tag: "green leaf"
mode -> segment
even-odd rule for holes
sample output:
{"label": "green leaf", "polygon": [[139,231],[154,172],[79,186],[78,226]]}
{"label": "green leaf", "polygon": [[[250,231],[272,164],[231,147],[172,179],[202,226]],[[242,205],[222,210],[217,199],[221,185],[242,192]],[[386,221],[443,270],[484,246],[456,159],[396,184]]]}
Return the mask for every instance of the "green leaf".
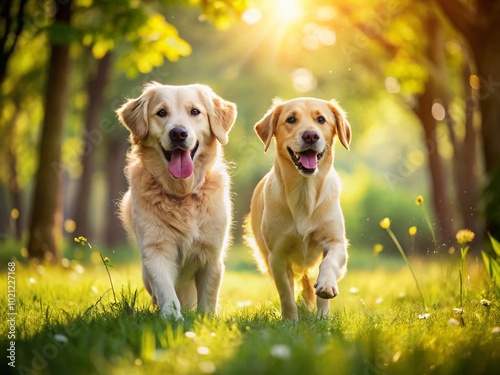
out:
{"label": "green leaf", "polygon": [[483,262],[490,278],[492,277],[491,263],[489,255],[486,252],[482,251],[481,250],[483,261]]}
{"label": "green leaf", "polygon": [[492,244],[494,250],[498,257],[500,257],[500,242],[499,242],[490,234],[488,234],[489,237]]}
{"label": "green leaf", "polygon": [[498,284],[498,287],[500,287],[500,265],[496,260],[492,259],[491,260],[491,266],[493,273],[493,277]]}
{"label": "green leaf", "polygon": [[462,248],[460,249],[461,251],[462,260],[464,260],[464,262],[467,255],[469,248],[469,246],[464,247],[466,248]]}
{"label": "green leaf", "polygon": [[106,39],[105,39],[97,41],[92,47],[92,51],[93,55],[96,59],[102,59],[106,54],[110,50],[114,48],[114,43],[112,40]]}
{"label": "green leaf", "polygon": [[500,289],[500,265],[496,260],[489,256],[486,252],[482,251],[482,255],[484,264],[487,271],[489,275],[496,287],[496,288]]}
{"label": "green leaf", "polygon": [[52,43],[58,45],[66,45],[71,43],[82,39],[81,32],[75,28],[70,25],[61,22],[57,22],[48,27],[49,37]]}
{"label": "green leaf", "polygon": [[141,340],[141,348],[140,346],[141,359],[148,361],[154,359],[154,353],[156,348],[155,335],[152,329],[147,327],[142,333]]}

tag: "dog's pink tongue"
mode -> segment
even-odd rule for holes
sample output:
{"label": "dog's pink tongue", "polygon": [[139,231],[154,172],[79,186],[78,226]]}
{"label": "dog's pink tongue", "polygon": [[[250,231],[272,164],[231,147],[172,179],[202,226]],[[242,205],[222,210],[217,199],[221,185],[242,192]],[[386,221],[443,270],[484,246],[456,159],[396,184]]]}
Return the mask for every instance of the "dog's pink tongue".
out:
{"label": "dog's pink tongue", "polygon": [[300,161],[304,168],[309,169],[315,169],[317,166],[317,154],[315,151],[311,150],[306,150],[308,151],[301,152],[300,155]]}
{"label": "dog's pink tongue", "polygon": [[172,176],[179,179],[187,178],[192,174],[194,166],[193,165],[193,161],[188,151],[180,149],[176,149],[172,151],[171,161],[170,160],[168,169]]}

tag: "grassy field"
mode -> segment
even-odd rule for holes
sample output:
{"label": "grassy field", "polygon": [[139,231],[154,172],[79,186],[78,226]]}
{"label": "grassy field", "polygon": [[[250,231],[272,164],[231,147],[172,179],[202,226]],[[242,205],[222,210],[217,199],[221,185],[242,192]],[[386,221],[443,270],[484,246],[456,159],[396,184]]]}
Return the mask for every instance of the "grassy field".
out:
{"label": "grassy field", "polygon": [[[319,319],[305,309],[301,309],[299,323],[281,321],[277,294],[270,280],[256,272],[245,249],[235,247],[230,255],[221,293],[219,315],[215,317],[202,317],[193,312],[184,313],[185,321],[180,323],[161,319],[151,306],[150,299],[142,285],[139,263],[116,263],[110,271],[117,299],[115,304],[106,270],[97,258],[94,263],[67,262],[65,267],[27,266],[15,260],[16,309],[15,324],[11,326],[6,287],[0,298],[2,313],[2,373],[39,374],[348,374],[493,374],[500,370],[500,305],[485,274],[481,261],[472,256],[467,266],[466,289],[462,314],[456,309],[460,307],[458,260],[436,259],[425,263],[411,259],[428,307],[425,311],[411,275],[401,259],[351,252],[350,268],[345,279],[340,282],[340,295],[331,302],[332,317]],[[15,349],[15,368],[8,365],[12,342]],[[7,286],[7,264],[2,266],[2,279]],[[15,333],[15,340],[8,339],[8,333]]]}

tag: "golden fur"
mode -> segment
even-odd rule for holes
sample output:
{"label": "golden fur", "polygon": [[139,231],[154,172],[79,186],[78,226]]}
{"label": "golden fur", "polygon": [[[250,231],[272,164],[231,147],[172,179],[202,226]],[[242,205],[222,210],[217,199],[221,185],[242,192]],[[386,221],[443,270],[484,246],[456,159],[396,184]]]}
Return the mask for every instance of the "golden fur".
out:
{"label": "golden fur", "polygon": [[[125,172],[130,186],[120,203],[120,213],[122,221],[130,233],[135,235],[141,251],[145,287],[159,306],[162,315],[182,319],[181,309],[188,309],[197,305],[198,311],[215,313],[220,285],[224,269],[224,259],[229,240],[229,229],[231,220],[230,179],[223,158],[221,144],[227,143],[227,135],[236,118],[236,105],[218,97],[209,87],[202,85],[170,86],[153,83],[147,85],[139,98],[129,100],[117,112],[119,119],[130,132],[131,147]],[[181,139],[175,139],[175,129],[183,129]],[[177,168],[172,166],[176,152],[185,159],[177,158]]]}
{"label": "golden fur", "polygon": [[347,241],[345,236],[344,221],[340,205],[341,180],[333,167],[334,154],[333,150],[334,142],[337,137],[348,150],[351,137],[351,129],[344,112],[335,101],[327,101],[311,98],[298,98],[287,102],[276,100],[271,108],[255,126],[255,130],[267,149],[274,137],[276,142],[276,156],[273,167],[255,188],[251,203],[251,209],[245,223],[246,242],[254,248],[256,258],[262,271],[271,273],[280,297],[283,318],[296,320],[298,317],[294,294],[294,282],[300,280],[304,299],[307,307],[312,310],[316,301],[319,315],[327,315],[329,311],[329,300],[338,294],[338,282],[346,273],[347,253]]}

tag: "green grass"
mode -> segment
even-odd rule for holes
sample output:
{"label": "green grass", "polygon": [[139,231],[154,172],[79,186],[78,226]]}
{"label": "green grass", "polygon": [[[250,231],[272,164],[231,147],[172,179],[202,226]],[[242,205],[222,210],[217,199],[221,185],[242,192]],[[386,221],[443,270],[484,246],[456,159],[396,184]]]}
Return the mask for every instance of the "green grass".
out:
{"label": "green grass", "polygon": [[[500,368],[500,333],[494,333],[500,325],[500,301],[495,298],[482,266],[472,258],[467,268],[470,275],[464,298],[464,326],[455,325],[461,319],[454,309],[459,306],[458,260],[439,259],[424,263],[411,259],[429,309],[428,319],[418,318],[424,311],[412,277],[401,259],[377,257],[352,250],[350,268],[345,279],[340,282],[340,295],[331,302],[332,317],[320,319],[302,307],[298,323],[281,321],[277,293],[270,279],[257,273],[246,251],[235,246],[230,255],[221,293],[218,317],[204,317],[192,312],[184,312],[185,321],[181,323],[161,319],[151,306],[149,297],[142,285],[139,263],[118,263],[110,270],[119,303],[114,304],[107,273],[101,262],[83,264],[73,261],[68,268],[24,266],[16,260],[16,369],[7,366],[8,359],[3,354],[1,366],[10,373],[39,374],[288,374],[492,374]],[[11,341],[7,339],[8,323],[5,318],[1,321],[3,353],[7,352]],[[1,316],[7,316],[7,292],[0,296]],[[4,270],[2,277],[6,286],[7,276]]]}

